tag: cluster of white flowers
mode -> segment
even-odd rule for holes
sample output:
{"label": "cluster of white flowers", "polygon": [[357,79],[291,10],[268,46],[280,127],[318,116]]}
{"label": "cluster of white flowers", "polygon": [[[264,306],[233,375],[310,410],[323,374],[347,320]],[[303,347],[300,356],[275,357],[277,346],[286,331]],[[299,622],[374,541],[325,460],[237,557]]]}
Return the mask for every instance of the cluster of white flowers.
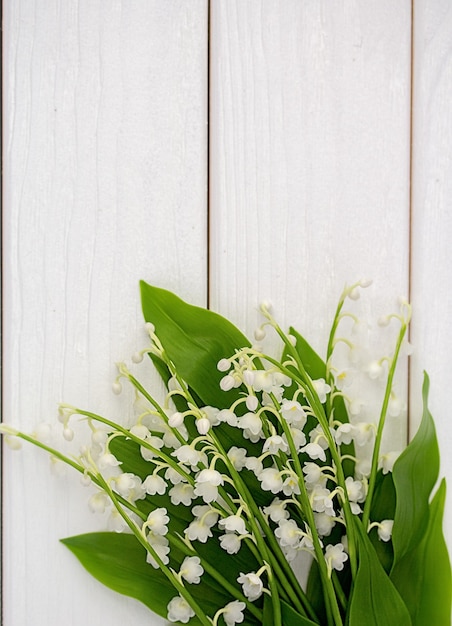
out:
{"label": "cluster of white flowers", "polygon": [[[235,598],[219,609],[211,622],[216,625],[221,615],[227,626],[243,623],[246,609],[258,611],[254,606],[265,591],[271,593],[275,578],[281,577],[283,599],[285,582],[294,580],[289,564],[302,552],[307,552],[318,562],[321,574],[330,579],[335,571],[342,571],[348,560],[352,568],[356,552],[347,533],[354,516],[362,516],[370,532],[375,527],[379,538],[386,543],[391,538],[392,520],[370,520],[365,505],[368,494],[374,487],[370,480],[372,465],[354,456],[354,449],[372,444],[379,435],[376,424],[354,419],[352,423],[340,417],[338,400],[346,403],[351,415],[358,416],[359,406],[345,394],[351,369],[334,369],[329,356],[324,377],[310,378],[300,363],[295,338],[282,333],[265,305],[262,309],[268,324],[274,327],[286,343],[284,360],[279,362],[255,348],[245,347],[218,361],[217,368],[222,375],[219,384],[225,398],[223,407],[199,406],[185,381],[178,375],[154,332],[152,325],[146,325],[153,345],[145,351],[157,354],[166,365],[171,375],[168,395],[162,406],[149,396],[123,363],[113,390],[120,393],[124,377],[135,386],[147,402],[139,401],[137,423],[128,430],[91,413],[64,406],[59,410],[64,436],[68,441],[74,436],[69,422],[74,414],[85,416],[91,429],[91,445],[82,449],[78,461],[85,475],[101,489],[89,499],[91,511],[103,512],[111,499],[115,506],[112,527],[120,531],[127,524],[147,548],[147,560],[154,568],[165,568],[179,592],[168,604],[168,621],[186,623],[197,613],[188,587],[200,584],[207,571],[222,584],[222,572],[215,573],[215,564],[198,555],[196,545],[216,541],[226,554],[237,555],[245,546],[255,558],[254,571],[240,572],[236,579]],[[140,475],[121,470],[121,456],[114,456],[114,445],[118,437],[136,444],[142,462],[147,462],[148,470]],[[185,529],[173,533],[170,506],[184,508]],[[371,361],[365,370],[371,380],[379,379],[387,366],[385,359]],[[166,498],[167,506],[154,506],[146,516],[140,518],[140,501],[159,497]],[[375,459],[384,474],[391,471],[396,455],[389,452]],[[388,415],[398,415],[404,405],[389,389]],[[172,557],[173,544],[186,553],[177,573]],[[263,504],[257,504],[249,493],[249,484],[260,485]],[[235,432],[227,446],[218,434],[223,427]],[[272,570],[272,562],[281,562],[282,554],[289,568],[281,573]],[[354,285],[344,297],[357,298],[359,285]],[[135,364],[141,360],[141,352],[133,357]],[[263,339],[263,327],[255,335]],[[345,473],[345,459],[350,465]]]}

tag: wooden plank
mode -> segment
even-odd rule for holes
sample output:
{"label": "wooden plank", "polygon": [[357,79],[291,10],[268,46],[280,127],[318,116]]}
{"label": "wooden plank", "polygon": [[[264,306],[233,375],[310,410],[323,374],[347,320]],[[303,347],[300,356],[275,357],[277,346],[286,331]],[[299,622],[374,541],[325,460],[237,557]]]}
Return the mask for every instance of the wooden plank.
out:
{"label": "wooden plank", "polygon": [[[11,0],[4,3],[5,39],[5,146],[7,167],[5,174],[5,375],[4,420],[30,431],[40,420],[56,423],[57,403],[62,400],[111,415],[132,416],[132,393],[119,397],[110,394],[117,360],[128,359],[144,343],[137,282],[141,278],[175,290],[200,305],[206,304],[207,40],[207,4],[205,0],[138,1],[54,0],[44,3],[33,0]],[[141,605],[118,596],[93,581],[57,539],[105,527],[107,519],[91,516],[87,507],[88,492],[81,487],[77,476],[52,477],[44,454],[30,449],[18,454],[6,449],[4,457],[4,565],[3,622],[5,626],[109,623],[162,624]]]}
{"label": "wooden plank", "polygon": [[[281,326],[296,325],[324,355],[328,330],[342,286],[364,277],[374,278],[374,286],[359,310],[374,322],[382,314],[395,310],[397,296],[408,293],[409,241],[410,53],[411,2],[374,2],[284,2],[252,0],[246,3],[229,0],[212,4],[211,69],[211,210],[211,304],[250,335],[260,320],[256,305],[264,298],[272,300]],[[386,444],[391,450],[404,447],[407,421],[401,416],[393,422]],[[376,343],[378,357],[391,352],[390,342],[384,332]],[[402,363],[396,390],[403,398],[406,394],[406,363]],[[362,406],[360,417],[374,418],[377,408]],[[373,399],[382,398],[378,388]]]}
{"label": "wooden plank", "polygon": [[452,439],[452,425],[449,406],[450,380],[450,347],[452,343],[451,319],[452,315],[452,265],[450,259],[450,243],[452,239],[452,215],[451,211],[452,185],[452,118],[451,113],[452,91],[452,10],[449,2],[442,0],[431,2],[417,0],[414,4],[414,34],[413,164],[412,302],[413,306],[412,340],[415,349],[412,359],[411,401],[413,421],[411,431],[415,433],[421,414],[420,392],[424,368],[430,376],[430,408],[436,422],[442,461],[442,474],[448,478],[449,489],[444,526],[448,546],[452,546],[452,501],[450,495],[450,485],[452,478],[452,459],[450,453],[450,443]]}

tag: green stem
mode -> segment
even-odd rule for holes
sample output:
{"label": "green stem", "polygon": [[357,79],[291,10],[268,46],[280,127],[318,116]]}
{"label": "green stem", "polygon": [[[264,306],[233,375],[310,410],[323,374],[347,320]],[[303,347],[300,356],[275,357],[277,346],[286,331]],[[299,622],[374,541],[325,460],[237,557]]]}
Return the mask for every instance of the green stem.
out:
{"label": "green stem", "polygon": [[392,390],[393,381],[401,347],[408,325],[404,322],[401,327],[397,341],[394,353],[389,369],[385,392],[378,424],[376,437],[373,451],[370,477],[369,478],[368,491],[364,508],[362,521],[365,532],[370,518],[370,510],[374,493],[380,455],[380,451],[382,438],[386,419],[388,406]]}
{"label": "green stem", "polygon": [[[281,583],[281,589],[288,594],[298,611],[315,619],[315,614],[307,598],[296,577],[283,554],[276,540],[272,531],[255,502],[246,485],[243,481],[238,472],[230,461],[217,438],[215,434],[211,432],[211,436],[220,452],[232,478],[236,486],[237,491],[243,499],[251,513],[249,520],[253,530],[253,534],[257,543],[262,556],[270,564]],[[264,533],[271,550],[268,549],[261,536],[261,529]],[[256,525],[256,519],[259,525]]]}
{"label": "green stem", "polygon": [[149,450],[157,457],[163,460],[168,465],[176,471],[187,480],[190,484],[194,485],[194,480],[192,476],[183,470],[177,462],[167,454],[149,444],[147,440],[139,438],[127,429],[116,423],[104,417],[94,413],[80,409],[75,409],[76,413],[97,421],[110,427],[114,430],[120,433],[125,437],[133,441],[139,445]]}
{"label": "green stem", "polygon": [[265,355],[265,359],[279,367],[281,371],[290,377],[295,382],[299,383],[313,412],[321,427],[328,444],[335,467],[338,485],[342,488],[343,498],[341,498],[346,522],[347,533],[349,537],[349,546],[348,544],[351,572],[354,579],[357,569],[357,542],[354,527],[354,519],[348,498],[341,458],[335,442],[330,430],[328,421],[321,403],[309,377],[297,352],[289,340],[280,328],[276,324],[276,329],[297,364],[300,374],[299,376],[294,370],[286,368],[270,357]]}
{"label": "green stem", "polygon": [[169,541],[185,554],[188,556],[198,556],[205,571],[213,578],[227,591],[236,599],[245,602],[249,611],[258,619],[262,622],[262,611],[251,602],[235,587],[224,577],[218,572],[218,570],[196,552],[197,551],[188,547],[188,545],[183,540],[176,536],[170,535]]}
{"label": "green stem", "polygon": [[170,568],[166,566],[135,524],[127,515],[117,499],[116,495],[105,481],[103,481],[102,487],[109,496],[113,504],[118,512],[124,520],[136,538],[145,549],[146,551],[150,553],[161,571],[168,579],[173,586],[188,603],[191,607],[200,621],[205,626],[211,626],[211,621],[190,593],[175,575]]}
{"label": "green stem", "polygon": [[[328,571],[316,526],[314,515],[309,498],[303,476],[302,468],[294,443],[290,428],[286,421],[283,418],[281,421],[283,429],[287,439],[298,480],[302,509],[310,529],[316,558],[321,576],[324,595],[326,605],[330,605],[332,613],[332,617],[336,625],[342,625],[342,620],[331,579],[328,574]],[[274,396],[272,401],[277,402]]]}

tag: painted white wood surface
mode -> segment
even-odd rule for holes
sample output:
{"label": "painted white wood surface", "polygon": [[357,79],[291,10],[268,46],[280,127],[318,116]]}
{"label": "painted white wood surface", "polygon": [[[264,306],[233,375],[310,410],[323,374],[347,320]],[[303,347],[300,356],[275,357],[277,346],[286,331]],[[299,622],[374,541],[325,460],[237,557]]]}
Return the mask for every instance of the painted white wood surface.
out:
{"label": "painted white wood surface", "polygon": [[442,474],[448,478],[448,494],[444,524],[444,529],[448,545],[452,548],[452,457],[449,450],[452,440],[452,412],[450,408],[450,392],[452,377],[450,352],[452,345],[452,266],[450,249],[452,238],[452,8],[447,0],[418,0],[415,4],[413,141],[413,209],[412,260],[412,301],[414,309],[412,328],[412,341],[415,349],[412,359],[411,401],[414,431],[419,420],[419,392],[422,381],[422,370],[426,370],[430,377],[430,408],[436,423],[441,454]]}
{"label": "painted white wood surface", "polygon": [[[4,419],[30,431],[40,421],[56,422],[58,401],[93,407],[107,415],[128,414],[131,396],[114,397],[110,388],[116,374],[115,362],[129,358],[144,342],[138,287],[139,278],[166,286],[203,306],[206,302],[207,217],[206,213],[207,139],[207,5],[204,0],[191,2],[66,0],[49,1],[13,0],[5,3],[5,147],[7,164],[5,186],[5,357]],[[106,521],[91,514],[87,507],[88,493],[70,471],[64,479],[52,477],[46,456],[30,448],[18,454],[5,449],[4,502],[4,624],[9,626],[73,624],[161,624],[142,604],[118,596],[92,580],[57,539],[105,527]]]}
{"label": "painted white wood surface", "polygon": [[[283,10],[278,2],[235,2],[213,3],[211,49],[211,223],[212,227],[211,304],[250,333],[257,324],[256,305],[264,298],[271,299],[282,325],[294,324],[324,354],[331,320],[343,285],[365,277],[375,279],[375,285],[362,310],[373,320],[394,309],[396,296],[408,293],[410,61],[410,2],[318,2],[285,1]],[[406,437],[405,420],[401,419],[394,425],[391,447],[400,448]],[[406,393],[406,369],[400,367],[400,393]]]}
{"label": "painted white wood surface", "polygon": [[[358,306],[373,319],[393,309],[397,295],[409,292],[411,226],[413,243],[411,268],[412,297],[416,310],[413,338],[417,348],[411,369],[413,393],[418,393],[419,371],[425,366],[432,376],[432,407],[442,439],[444,472],[452,478],[445,442],[452,432],[443,411],[448,385],[446,346],[450,343],[450,275],[446,247],[452,233],[448,209],[452,139],[448,106],[450,99],[450,14],[446,0],[416,2],[413,221],[410,225],[411,2],[369,1],[326,2],[212,0],[211,7],[210,68],[210,303],[250,335],[259,319],[255,308],[263,297],[272,300],[282,325],[293,323],[323,352],[327,326],[342,283],[366,276],[375,282]],[[118,398],[110,394],[115,362],[133,353],[142,339],[137,283],[140,277],[174,290],[196,304],[206,303],[207,143],[207,1],[63,1],[9,0],[5,3],[6,103],[5,146],[8,165],[5,190],[5,418],[29,429],[39,420],[54,420],[57,402],[62,399],[113,414],[127,406],[127,395]],[[139,604],[116,596],[91,580],[56,539],[101,527],[106,522],[91,515],[77,477],[52,478],[42,455],[29,449],[19,454],[5,450],[4,505],[4,626],[99,623],[161,624]],[[389,445],[396,447],[406,438],[403,418],[394,427]],[[406,367],[400,368],[400,393],[406,393]]]}

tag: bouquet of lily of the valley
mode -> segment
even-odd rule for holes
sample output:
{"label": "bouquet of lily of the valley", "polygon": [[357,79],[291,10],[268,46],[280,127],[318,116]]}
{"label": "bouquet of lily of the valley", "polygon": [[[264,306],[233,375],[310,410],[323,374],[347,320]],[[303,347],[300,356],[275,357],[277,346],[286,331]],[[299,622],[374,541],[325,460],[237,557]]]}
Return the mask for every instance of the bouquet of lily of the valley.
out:
{"label": "bouquet of lily of the valley", "polygon": [[363,281],[344,290],[333,319],[325,361],[320,358],[293,327],[287,335],[274,319],[269,304],[260,306],[265,321],[255,334],[259,343],[270,326],[282,340],[279,360],[251,343],[230,322],[210,311],[189,305],[171,293],[142,283],[140,292],[150,345],[131,359],[137,364],[147,354],[168,388],[163,402],[123,363],[113,390],[120,392],[124,381],[136,388],[136,422],[130,427],[89,411],[62,404],[59,415],[65,439],[72,440],[74,421],[81,419],[87,423],[91,439],[74,457],[48,446],[38,435],[31,436],[4,425],[1,430],[9,437],[30,441],[79,471],[95,489],[88,504],[95,511],[112,504],[111,530],[62,540],[93,576],[112,589],[137,599],[171,622],[210,626],[238,624],[272,626],[450,626],[451,604],[451,571],[441,526],[446,491],[443,479],[432,496],[439,475],[439,456],[433,420],[427,407],[428,379],[423,380],[423,417],[417,435],[400,455],[382,451],[384,425],[401,402],[394,394],[394,375],[410,317],[410,306],[402,301],[400,311],[384,320],[398,327],[392,355],[368,362],[368,377],[382,381],[382,402],[375,422],[363,422],[344,384],[350,371],[334,367],[334,357],[338,344],[355,347],[341,332],[345,318],[357,323],[347,304],[366,285]]}

